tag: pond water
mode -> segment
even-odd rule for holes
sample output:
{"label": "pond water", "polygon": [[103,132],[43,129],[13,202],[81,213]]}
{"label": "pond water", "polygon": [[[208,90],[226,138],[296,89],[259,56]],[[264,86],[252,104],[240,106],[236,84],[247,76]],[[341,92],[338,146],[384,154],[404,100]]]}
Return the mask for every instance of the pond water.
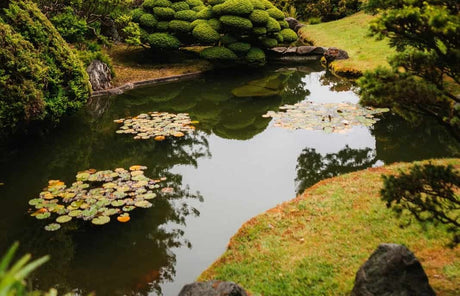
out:
{"label": "pond water", "polygon": [[[199,274],[223,253],[230,238],[246,220],[280,203],[291,199],[319,180],[355,170],[401,161],[453,156],[459,151],[459,144],[441,127],[428,120],[416,127],[412,127],[399,118],[387,113],[372,127],[355,127],[345,134],[329,134],[322,131],[288,130],[273,126],[271,119],[262,117],[268,110],[278,111],[280,106],[308,100],[316,102],[357,102],[358,98],[348,83],[329,77],[315,61],[301,67],[230,70],[210,73],[198,79],[141,88],[115,97],[92,99],[87,109],[64,121],[57,130],[46,136],[5,144],[0,149],[0,199],[3,211],[0,220],[0,252],[4,252],[13,241],[21,241],[20,252],[30,252],[35,256],[50,254],[52,259],[33,275],[33,287],[43,289],[56,285],[61,291],[74,291],[83,296],[94,290],[99,295],[176,295],[184,284],[194,281]],[[71,184],[77,172],[91,168],[99,170],[125,168],[137,164],[148,166],[145,175],[152,178],[167,177],[166,186],[174,188],[174,192],[162,194],[153,200],[153,208],[134,210],[130,223],[113,222],[103,226],[72,222],[55,232],[45,232],[42,227],[48,223],[29,217],[27,200],[37,197],[50,179],[58,179]],[[182,138],[169,139],[163,142],[133,140],[131,136],[115,134],[118,126],[113,120],[150,111],[186,112],[199,123],[195,132]],[[231,91],[253,80],[277,80],[284,90],[278,95],[260,98],[236,98]]]}

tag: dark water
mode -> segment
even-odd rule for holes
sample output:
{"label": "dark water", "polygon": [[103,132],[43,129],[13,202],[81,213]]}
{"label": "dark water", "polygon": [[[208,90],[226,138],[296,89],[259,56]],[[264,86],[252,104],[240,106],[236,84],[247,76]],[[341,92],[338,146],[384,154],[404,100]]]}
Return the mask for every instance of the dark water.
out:
{"label": "dark water", "polygon": [[[373,128],[357,127],[345,134],[328,134],[318,131],[290,131],[271,126],[270,119],[261,118],[268,110],[277,110],[282,105],[308,100],[319,102],[357,102],[358,98],[350,89],[348,83],[327,76],[317,64],[313,62],[303,67],[233,71],[209,74],[200,79],[138,89],[120,96],[93,100],[85,111],[67,120],[52,134],[2,146],[0,154],[0,197],[2,212],[0,219],[0,252],[4,251],[13,241],[21,241],[20,252],[31,252],[35,256],[50,254],[53,259],[35,273],[33,283],[35,288],[46,289],[56,285],[61,291],[75,291],[82,295],[94,291],[99,295],[176,295],[184,284],[192,281],[223,252],[229,239],[246,220],[296,195],[319,180],[347,172],[388,163],[458,155],[459,145],[445,130],[427,119],[420,126],[414,127],[388,113]],[[49,233],[43,230],[44,222],[29,218],[27,200],[36,197],[49,179],[59,179],[69,183],[73,181],[76,172],[90,168],[101,170],[128,167],[135,164],[149,166],[146,175],[152,178],[168,176],[167,185],[175,189],[175,194],[156,197],[153,208],[133,211],[131,222],[124,224],[116,222],[100,227],[76,223],[67,225],[57,232]],[[196,132],[183,138],[164,141],[135,141],[129,136],[115,134],[117,126],[112,120],[149,111],[188,112],[193,120],[201,121]],[[277,80],[283,89],[281,95],[262,98],[237,98],[232,96],[231,90],[253,79]]]}

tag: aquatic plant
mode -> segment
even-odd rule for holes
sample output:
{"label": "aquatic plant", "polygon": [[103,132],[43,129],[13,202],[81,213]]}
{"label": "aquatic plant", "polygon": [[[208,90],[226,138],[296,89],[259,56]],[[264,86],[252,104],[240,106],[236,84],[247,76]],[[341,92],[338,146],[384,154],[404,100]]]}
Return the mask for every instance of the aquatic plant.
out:
{"label": "aquatic plant", "polygon": [[31,216],[37,219],[45,219],[52,218],[56,221],[45,226],[46,231],[55,231],[61,228],[61,224],[70,222],[73,218],[91,222],[96,225],[109,224],[111,216],[118,215],[117,221],[128,222],[130,218],[128,213],[136,208],[147,208],[152,207],[152,203],[148,201],[156,197],[154,190],[160,188],[159,183],[166,178],[154,180],[150,179],[144,175],[145,166],[135,165],[127,169],[119,168],[112,170],[97,171],[93,169],[80,172],[76,175],[76,181],[68,188],[63,181],[56,180],[50,180],[47,187],[39,194],[39,198],[30,199],[29,205],[33,207]]}

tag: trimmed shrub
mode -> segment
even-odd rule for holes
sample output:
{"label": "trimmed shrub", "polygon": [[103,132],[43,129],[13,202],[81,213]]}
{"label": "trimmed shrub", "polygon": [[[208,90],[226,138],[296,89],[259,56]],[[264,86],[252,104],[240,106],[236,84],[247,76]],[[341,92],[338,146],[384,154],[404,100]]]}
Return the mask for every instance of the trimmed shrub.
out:
{"label": "trimmed shrub", "polygon": [[282,29],[280,33],[282,36],[285,43],[291,43],[297,41],[298,37],[297,33],[295,32],[291,29]]}
{"label": "trimmed shrub", "polygon": [[171,7],[172,5],[172,3],[168,0],[154,0],[152,4],[150,5],[154,5],[151,7]]}
{"label": "trimmed shrub", "polygon": [[270,1],[266,0],[259,0],[264,6],[265,9],[270,9],[275,7]]}
{"label": "trimmed shrub", "polygon": [[195,11],[191,10],[183,10],[175,13],[175,19],[180,20],[191,22],[197,19],[197,14]]}
{"label": "trimmed shrub", "polygon": [[146,13],[142,15],[139,20],[140,25],[147,28],[154,28],[158,22],[156,18],[151,14]]}
{"label": "trimmed shrub", "polygon": [[267,28],[267,32],[271,33],[272,32],[279,32],[281,29],[281,27],[278,21],[271,17],[269,17],[266,28]]}
{"label": "trimmed shrub", "polygon": [[187,33],[191,31],[192,30],[191,27],[190,22],[185,21],[181,20],[173,20],[169,22],[169,29],[174,32],[183,33]]}
{"label": "trimmed shrub", "polygon": [[152,10],[154,6],[155,8],[154,4],[155,6],[155,0],[146,0],[142,3],[142,7],[146,9],[147,10],[153,11]]}
{"label": "trimmed shrub", "polygon": [[145,13],[143,9],[141,8],[137,8],[131,11],[132,20],[136,22],[138,22],[141,16]]}
{"label": "trimmed shrub", "polygon": [[188,10],[190,9],[190,7],[188,3],[184,1],[180,1],[172,4],[171,7],[173,9],[177,12],[177,11]]}
{"label": "trimmed shrub", "polygon": [[255,47],[252,47],[248,52],[246,56],[246,60],[251,63],[256,63],[261,64],[265,63],[266,57],[266,56],[263,50],[259,48]]}
{"label": "trimmed shrub", "polygon": [[253,4],[254,8],[254,9],[261,10],[265,10],[265,6],[263,2],[259,0],[251,0],[249,1]]}
{"label": "trimmed shrub", "polygon": [[200,54],[200,56],[204,58],[209,60],[222,61],[226,61],[235,60],[238,58],[236,54],[229,49],[224,47],[210,47],[212,48],[207,48],[203,50]]}
{"label": "trimmed shrub", "polygon": [[201,42],[206,43],[214,43],[218,42],[220,38],[220,34],[209,25],[210,24],[204,23],[200,23],[193,29],[192,34],[193,36]]}
{"label": "trimmed shrub", "polygon": [[192,10],[196,12],[200,12],[202,10],[207,8],[206,6],[202,5],[200,6],[196,6],[191,8]]}
{"label": "trimmed shrub", "polygon": [[279,43],[283,43],[284,41],[283,35],[280,33],[274,33],[273,36],[278,42]]}
{"label": "trimmed shrub", "polygon": [[197,18],[200,19],[211,19],[213,16],[212,8],[208,7],[198,12],[197,13]]}
{"label": "trimmed shrub", "polygon": [[178,49],[180,46],[180,42],[175,36],[165,33],[153,33],[148,36],[148,42],[152,48],[161,49]]}
{"label": "trimmed shrub", "polygon": [[260,39],[261,43],[264,46],[262,47],[271,48],[276,47],[278,45],[278,41],[274,38],[265,37]]}
{"label": "trimmed shrub", "polygon": [[214,12],[219,15],[227,15],[225,14],[234,15],[248,15],[254,10],[254,6],[252,4],[250,0],[227,0],[227,1],[221,4],[217,5],[213,7],[213,12]]}
{"label": "trimmed shrub", "polygon": [[175,12],[172,8],[166,7],[154,7],[153,10],[154,13],[157,18],[163,20],[169,20],[174,18]]}
{"label": "trimmed shrub", "polygon": [[224,3],[226,0],[208,0],[207,2],[208,4],[213,6],[215,5]]}
{"label": "trimmed shrub", "polygon": [[156,30],[164,32],[164,31],[168,31],[169,27],[169,21],[161,21],[157,23]]}
{"label": "trimmed shrub", "polygon": [[191,24],[191,28],[194,29],[197,25],[202,24],[208,24],[206,20],[202,19],[198,19],[194,21]]}
{"label": "trimmed shrub", "polygon": [[221,40],[222,44],[227,45],[238,41],[235,37],[230,34],[224,34],[226,35],[222,36]]}
{"label": "trimmed shrub", "polygon": [[254,25],[266,25],[268,21],[269,16],[268,12],[267,12],[263,10],[255,10],[250,14],[249,18]]}
{"label": "trimmed shrub", "polygon": [[280,25],[281,29],[289,28],[289,24],[286,20],[282,19],[284,20],[280,20],[278,21]]}
{"label": "trimmed shrub", "polygon": [[263,27],[254,27],[253,29],[253,33],[256,35],[263,35],[267,34],[267,28]]}
{"label": "trimmed shrub", "polygon": [[219,31],[221,30],[222,24],[218,19],[212,19],[208,20],[208,23],[214,30]]}
{"label": "trimmed shrub", "polygon": [[[220,21],[228,28],[238,31],[248,31],[252,29],[253,25],[251,21],[245,18],[237,16],[229,15],[225,15],[220,17]],[[277,22],[278,26],[280,25]]]}
{"label": "trimmed shrub", "polygon": [[268,9],[267,11],[271,17],[277,20],[284,20],[285,16],[283,12],[277,8],[275,7]]}
{"label": "trimmed shrub", "polygon": [[203,2],[200,0],[186,0],[187,3],[192,7],[199,6],[203,6]]}
{"label": "trimmed shrub", "polygon": [[234,42],[236,43],[229,44],[227,47],[234,52],[241,53],[245,53],[249,51],[251,47],[252,46],[248,43],[242,42]]}

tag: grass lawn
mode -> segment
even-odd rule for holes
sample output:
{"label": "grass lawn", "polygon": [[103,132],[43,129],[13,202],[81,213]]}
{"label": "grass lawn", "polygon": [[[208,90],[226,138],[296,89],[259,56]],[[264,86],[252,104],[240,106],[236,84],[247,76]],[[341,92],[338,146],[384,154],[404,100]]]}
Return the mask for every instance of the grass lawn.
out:
{"label": "grass lawn", "polygon": [[376,42],[375,38],[367,36],[368,32],[368,24],[375,16],[368,15],[363,12],[360,12],[348,17],[335,21],[313,25],[307,25],[298,32],[302,39],[317,46],[332,47],[336,47],[344,50],[348,52],[350,59],[346,60],[335,61],[331,65],[334,71],[338,74],[356,73],[374,69],[378,66],[390,66],[387,62],[387,57],[393,54],[394,50],[390,48],[385,40]]}
{"label": "grass lawn", "polygon": [[[374,168],[329,179],[320,182],[295,199],[280,205],[246,222],[230,241],[227,251],[207,270],[200,276],[199,280],[219,279],[237,282],[255,295],[349,295],[352,288],[356,272],[380,243],[397,243],[406,245],[420,260],[437,295],[451,296],[458,295],[460,288],[460,246],[453,249],[446,247],[451,237],[443,226],[427,226],[425,230],[416,222],[405,228],[399,227],[399,221],[380,199],[379,192],[382,186],[381,174],[396,174],[399,169],[407,169],[411,164],[401,163],[378,168]],[[433,160],[434,164],[452,164],[459,171],[460,159],[449,160]]]}

